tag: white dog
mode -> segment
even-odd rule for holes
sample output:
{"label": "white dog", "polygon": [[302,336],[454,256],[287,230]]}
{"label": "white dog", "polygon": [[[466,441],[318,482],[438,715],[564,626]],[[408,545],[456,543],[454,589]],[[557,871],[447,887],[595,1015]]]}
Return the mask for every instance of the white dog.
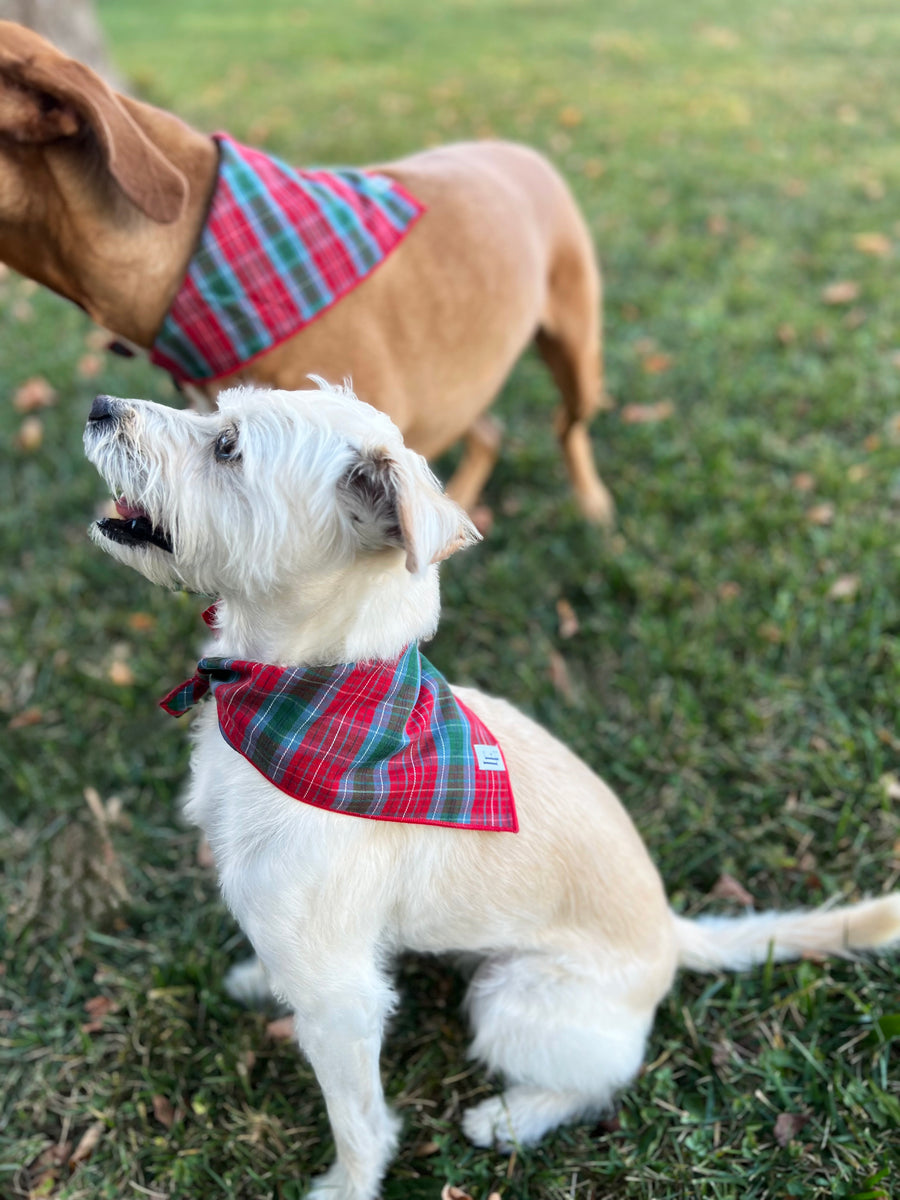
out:
{"label": "white dog", "polygon": [[[158,583],[216,596],[216,655],[204,668],[217,693],[196,723],[192,786],[187,811],[212,844],[225,899],[253,943],[273,989],[296,1013],[296,1035],[323,1089],[336,1145],[336,1163],[309,1193],[318,1200],[368,1200],[375,1196],[396,1141],[398,1122],[385,1103],[379,1072],[381,1036],[394,1002],[389,963],[398,951],[469,952],[481,958],[467,997],[476,1056],[509,1081],[507,1091],[466,1111],[464,1131],[476,1145],[533,1143],[552,1127],[603,1109],[638,1072],[654,1013],[680,965],[700,970],[735,969],[812,952],[847,954],[900,940],[900,894],[824,911],[688,921],[669,910],[660,878],[629,818],[609,788],[560,743],[507,703],[470,689],[453,690],[483,743],[474,747],[491,786],[511,783],[520,829],[507,799],[506,820],[455,829],[394,819],[418,786],[391,797],[392,819],[359,819],[355,799],[340,794],[329,811],[316,791],[298,801],[237,743],[228,682],[273,673],[276,693],[286,678],[320,687],[360,670],[380,682],[402,662],[418,663],[416,643],[434,633],[440,608],[436,562],[478,537],[463,511],[444,496],[421,458],[405,448],[390,419],[338,389],[290,394],[249,389],[224,392],[214,415],[181,412],[147,402],[97,397],[85,433],[86,453],[118,495],[119,519],[98,521],[91,534],[104,549]],[[334,766],[329,733],[302,768],[305,780]],[[246,717],[250,729],[270,700]]]}

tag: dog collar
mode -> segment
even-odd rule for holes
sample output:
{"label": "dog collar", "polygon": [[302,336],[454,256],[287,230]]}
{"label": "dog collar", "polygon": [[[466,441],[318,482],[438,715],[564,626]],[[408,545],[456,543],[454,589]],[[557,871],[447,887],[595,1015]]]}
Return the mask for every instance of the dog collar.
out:
{"label": "dog collar", "polygon": [[170,715],[181,716],[211,689],[216,701],[219,728],[226,741],[279,789],[298,800],[330,811],[381,820],[489,831],[517,831],[518,823],[506,765],[500,746],[479,718],[453,695],[445,679],[413,644],[394,662],[359,663],[325,667],[281,667],[230,658],[201,658],[195,675],[159,702]]}
{"label": "dog collar", "polygon": [[171,373],[180,382],[201,384],[235,372],[299,331],[362,282],[396,248],[425,209],[400,184],[384,174],[349,169],[299,171],[258,150],[241,145],[226,134],[218,132],[219,170],[209,212],[183,281],[151,348],[151,360]]}

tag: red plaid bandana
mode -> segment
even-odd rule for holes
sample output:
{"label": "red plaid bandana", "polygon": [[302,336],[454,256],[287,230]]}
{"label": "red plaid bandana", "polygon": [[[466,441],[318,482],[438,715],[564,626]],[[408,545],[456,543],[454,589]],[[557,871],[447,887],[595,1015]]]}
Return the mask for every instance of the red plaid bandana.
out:
{"label": "red plaid bandana", "polygon": [[298,171],[276,158],[240,144],[223,133],[215,135],[220,155],[217,181],[208,216],[181,287],[154,341],[150,359],[184,382],[201,383],[233,373],[292,336],[362,282],[401,242],[425,208],[398,183],[384,174],[350,169]]}
{"label": "red plaid bandana", "polygon": [[516,832],[518,824],[505,761],[497,742],[477,716],[455,697],[443,677],[412,644],[397,661],[305,668],[287,668],[228,658],[201,658],[197,674],[159,702],[170,715],[181,716],[212,688],[222,737],[272,783],[297,800],[333,811],[381,820],[441,825],[472,830]]}

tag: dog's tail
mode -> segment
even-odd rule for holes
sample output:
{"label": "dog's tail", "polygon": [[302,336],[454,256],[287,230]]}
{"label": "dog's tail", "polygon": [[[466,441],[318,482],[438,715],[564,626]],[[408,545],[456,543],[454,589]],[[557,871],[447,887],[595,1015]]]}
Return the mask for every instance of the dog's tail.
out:
{"label": "dog's tail", "polygon": [[679,951],[679,965],[692,970],[705,972],[723,969],[742,970],[765,962],[824,956],[854,957],[858,952],[900,944],[900,891],[853,905],[792,912],[751,914],[739,917],[704,917],[689,919],[674,915]]}

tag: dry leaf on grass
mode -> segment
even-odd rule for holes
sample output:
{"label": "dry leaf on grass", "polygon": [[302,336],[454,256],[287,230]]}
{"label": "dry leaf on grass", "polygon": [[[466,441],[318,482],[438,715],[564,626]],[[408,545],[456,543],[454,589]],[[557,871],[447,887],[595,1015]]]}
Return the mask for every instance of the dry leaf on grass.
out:
{"label": "dry leaf on grass", "polygon": [[137,632],[148,632],[153,630],[156,625],[156,617],[151,614],[144,612],[139,611],[131,613],[127,620],[128,627]]}
{"label": "dry leaf on grass", "polygon": [[780,1147],[786,1147],[810,1120],[809,1115],[800,1113],[780,1113],[776,1120],[773,1131],[775,1139]]}
{"label": "dry leaf on grass", "polygon": [[577,694],[566,661],[558,651],[551,649],[548,655],[548,660],[550,679],[556,691],[569,703],[573,705],[577,703]]}
{"label": "dry leaf on grass", "polygon": [[266,1028],[266,1036],[273,1040],[289,1040],[294,1038],[295,1034],[294,1020],[293,1016],[288,1015],[274,1020],[267,1023]]}
{"label": "dry leaf on grass", "polygon": [[580,627],[577,616],[570,602],[564,598],[560,598],[555,605],[558,617],[558,624],[559,636],[564,639],[569,639],[579,632]]}
{"label": "dry leaf on grass", "polygon": [[794,490],[802,493],[806,493],[812,491],[815,485],[815,480],[813,475],[808,472],[797,472],[793,477],[791,482]]}
{"label": "dry leaf on grass", "polygon": [[97,354],[93,353],[89,353],[82,356],[78,362],[76,370],[80,378],[87,379],[93,378],[100,374],[103,368],[104,362],[103,358]]}
{"label": "dry leaf on grass", "polygon": [[135,681],[134,671],[129,664],[120,660],[116,660],[111,663],[108,672],[108,677],[112,683],[118,686],[131,686]]}
{"label": "dry leaf on grass", "polygon": [[95,1121],[88,1128],[82,1136],[69,1160],[70,1169],[89,1158],[98,1145],[105,1130],[105,1126],[102,1121]]}
{"label": "dry leaf on grass", "polygon": [[176,1119],[176,1113],[174,1108],[169,1099],[160,1094],[155,1094],[152,1098],[153,1111],[156,1119],[167,1129],[171,1129]]}
{"label": "dry leaf on grass", "polygon": [[737,598],[741,593],[741,587],[737,582],[731,581],[724,581],[717,586],[717,593],[720,599],[724,601],[730,601]]}
{"label": "dry leaf on grass", "polygon": [[674,360],[672,356],[663,352],[655,352],[647,355],[642,359],[641,366],[643,371],[647,374],[659,374],[668,370],[672,365]]}
{"label": "dry leaf on grass", "polygon": [[853,241],[854,247],[862,253],[876,257],[888,257],[892,251],[892,242],[885,234],[876,232],[863,232],[855,235]]}
{"label": "dry leaf on grass", "polygon": [[833,305],[840,305],[849,304],[858,299],[860,292],[860,285],[854,281],[843,280],[831,283],[822,290],[821,297],[826,304]]}
{"label": "dry leaf on grass", "polygon": [[50,407],[56,403],[57,395],[55,390],[43,376],[37,376],[27,379],[14,393],[12,399],[13,406],[17,412],[25,414]]}
{"label": "dry leaf on grass", "polygon": [[733,900],[744,906],[753,906],[755,902],[754,897],[730,874],[723,872],[709,894],[719,899]]}
{"label": "dry leaf on grass", "polygon": [[621,410],[621,420],[626,424],[644,424],[660,422],[669,419],[674,413],[674,406],[671,400],[663,400],[654,404],[633,404],[625,405]]}
{"label": "dry leaf on grass", "polygon": [[43,424],[39,418],[33,415],[28,417],[23,421],[15,438],[15,444],[17,448],[27,453],[31,453],[39,449],[43,441]]}
{"label": "dry leaf on grass", "polygon": [[445,1184],[441,1193],[441,1200],[473,1200],[473,1198],[468,1192],[461,1188],[449,1184]]}
{"label": "dry leaf on grass", "polygon": [[574,105],[569,105],[560,110],[558,117],[559,123],[565,127],[569,128],[573,128],[581,124],[583,117],[582,111]]}
{"label": "dry leaf on grass", "polygon": [[786,323],[782,323],[777,330],[777,337],[779,342],[783,345],[789,345],[797,341],[797,336],[796,330],[793,325]]}
{"label": "dry leaf on grass", "polygon": [[889,799],[894,800],[900,800],[900,780],[894,773],[886,773],[880,777],[879,783]]}
{"label": "dry leaf on grass", "polygon": [[30,707],[15,715],[8,723],[8,728],[12,730],[33,726],[41,723],[44,718],[44,713],[42,709],[38,707]]}
{"label": "dry leaf on grass", "polygon": [[849,574],[839,577],[828,590],[828,599],[851,599],[857,594],[860,584],[860,578],[856,575]]}
{"label": "dry leaf on grass", "polygon": [[808,509],[806,513],[807,521],[811,524],[818,526],[827,526],[832,524],[834,520],[836,510],[834,504],[830,502],[823,502]]}

